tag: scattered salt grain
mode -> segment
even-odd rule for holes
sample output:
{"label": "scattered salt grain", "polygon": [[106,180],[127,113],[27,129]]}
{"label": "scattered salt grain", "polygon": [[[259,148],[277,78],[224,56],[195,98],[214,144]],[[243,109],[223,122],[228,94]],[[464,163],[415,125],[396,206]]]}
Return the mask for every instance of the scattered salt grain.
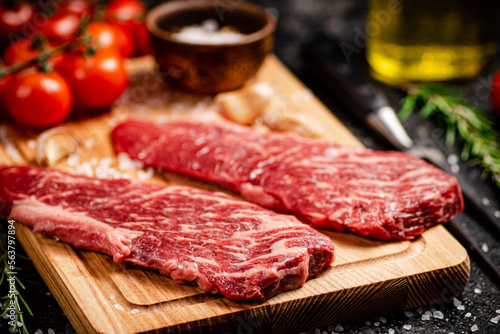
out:
{"label": "scattered salt grain", "polygon": [[313,96],[312,92],[308,89],[305,89],[299,92],[295,92],[290,95],[290,99],[292,102],[307,101],[312,99],[313,97]]}
{"label": "scattered salt grain", "polygon": [[389,329],[388,334],[393,334],[396,332],[392,329]]}
{"label": "scattered salt grain", "polygon": [[413,316],[413,313],[409,311],[406,311],[404,312],[405,316],[409,318]]}
{"label": "scattered salt grain", "polygon": [[374,326],[378,327],[380,324],[380,322],[374,322]]}
{"label": "scattered salt grain", "polygon": [[89,138],[85,140],[84,143],[85,148],[88,148],[86,149],[93,147],[95,143],[93,139]]}
{"label": "scattered salt grain", "polygon": [[37,148],[36,147],[36,140],[29,140],[27,143],[28,148],[33,149]]}
{"label": "scattered salt grain", "polygon": [[487,253],[489,250],[489,248],[487,244],[485,243],[483,243],[481,247],[484,253]]}
{"label": "scattered salt grain", "polygon": [[387,321],[384,317],[381,317],[379,318],[380,322],[385,323],[383,324],[387,323]]}
{"label": "scattered salt grain", "polygon": [[478,328],[477,324],[476,324],[471,327],[471,331],[474,332],[480,329]]}
{"label": "scattered salt grain", "polygon": [[494,215],[496,218],[500,218],[500,210],[496,210],[495,212],[494,210]]}
{"label": "scattered salt grain", "polygon": [[499,323],[500,319],[500,315],[499,315],[495,317],[490,319],[490,322],[497,324]]}
{"label": "scattered salt grain", "polygon": [[500,314],[500,309],[499,309],[495,311],[497,314]]}
{"label": "scattered salt grain", "polygon": [[78,154],[73,153],[68,156],[67,162],[69,166],[77,166],[79,162],[79,158]]}
{"label": "scattered salt grain", "polygon": [[17,321],[17,325],[18,327],[22,327],[23,325],[23,323],[19,321]]}
{"label": "scattered salt grain", "polygon": [[92,158],[89,162],[90,165],[92,166],[96,166],[98,163],[99,162],[97,158],[93,157],[95,158]]}
{"label": "scattered salt grain", "polygon": [[51,295],[51,292],[46,292],[47,297],[48,296]]}
{"label": "scattered salt grain", "polygon": [[114,305],[115,308],[121,311],[124,311],[125,310],[123,306],[117,303]]}
{"label": "scattered salt grain", "polygon": [[452,154],[448,156],[447,159],[448,164],[452,165],[456,165],[458,163],[459,159],[457,155],[456,154]]}
{"label": "scattered salt grain", "polygon": [[41,329],[37,329],[34,334],[43,334],[43,331]]}
{"label": "scattered salt grain", "polygon": [[336,332],[340,332],[344,331],[344,329],[342,325],[338,324],[335,326],[335,330]]}
{"label": "scattered salt grain", "polygon": [[139,180],[146,180],[151,178],[154,174],[154,170],[151,166],[144,171],[143,170],[139,170],[137,176]]}
{"label": "scattered salt grain", "polygon": [[111,294],[110,296],[110,300],[114,300],[116,298],[115,294]]}
{"label": "scattered salt grain", "polygon": [[471,317],[473,315],[469,312],[465,314],[464,317],[467,318]]}
{"label": "scattered salt grain", "polygon": [[475,288],[474,291],[475,294],[481,294],[482,290],[478,288]]}
{"label": "scattered salt grain", "polygon": [[409,331],[410,329],[411,331],[412,326],[408,324],[407,325],[403,325],[403,327],[404,329]]}
{"label": "scattered salt grain", "polygon": [[371,322],[370,321],[366,321],[365,324],[366,326],[370,326],[371,324]]}
{"label": "scattered salt grain", "polygon": [[453,300],[453,304],[455,307],[459,307],[457,306],[462,305],[462,302],[456,298],[454,298]]}
{"label": "scattered salt grain", "polygon": [[430,314],[424,313],[426,314],[422,314],[421,319],[422,321],[426,321],[430,320],[431,316]]}
{"label": "scattered salt grain", "polygon": [[490,204],[490,200],[487,198],[483,198],[482,201],[483,205],[488,206]]}
{"label": "scattered salt grain", "polygon": [[461,305],[457,306],[457,309],[460,310],[465,310],[465,305]]}
{"label": "scattered salt grain", "polygon": [[460,166],[458,165],[451,165],[450,168],[451,171],[456,174],[457,173],[460,171]]}
{"label": "scattered salt grain", "polygon": [[51,328],[48,329],[48,334],[55,334],[55,331]]}
{"label": "scattered salt grain", "polygon": [[118,169],[122,171],[141,169],[144,167],[143,163],[140,161],[135,160],[131,159],[127,153],[121,152],[118,155],[118,165],[119,165]]}
{"label": "scattered salt grain", "polygon": [[439,319],[444,319],[444,314],[440,311],[434,311],[433,313],[433,317]]}
{"label": "scattered salt grain", "polygon": [[132,309],[131,312],[132,314],[136,314],[140,313],[139,309]]}

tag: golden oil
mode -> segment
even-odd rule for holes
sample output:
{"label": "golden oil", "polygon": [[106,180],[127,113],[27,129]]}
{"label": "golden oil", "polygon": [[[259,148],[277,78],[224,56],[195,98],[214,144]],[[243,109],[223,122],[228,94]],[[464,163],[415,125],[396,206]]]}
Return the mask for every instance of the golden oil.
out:
{"label": "golden oil", "polygon": [[367,47],[367,59],[372,69],[389,79],[412,81],[443,81],[457,79],[469,79],[477,76],[485,65],[491,60],[497,51],[497,25],[498,11],[497,0],[369,0],[367,31],[368,40]]}

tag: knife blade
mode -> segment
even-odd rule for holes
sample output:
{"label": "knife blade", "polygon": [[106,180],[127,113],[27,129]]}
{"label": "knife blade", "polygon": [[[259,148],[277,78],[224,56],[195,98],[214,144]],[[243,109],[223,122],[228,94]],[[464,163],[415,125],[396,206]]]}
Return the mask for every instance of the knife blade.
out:
{"label": "knife blade", "polygon": [[[449,174],[453,174],[442,151],[434,147],[416,145],[406,132],[389,102],[385,93],[370,77],[367,70],[368,65],[361,55],[355,56],[342,47],[342,41],[326,37],[314,40],[306,45],[303,50],[303,58],[311,71],[324,85],[329,92],[360,120],[366,123],[394,146],[398,150],[412,154],[428,161]],[[462,179],[459,180],[467,207],[472,209],[481,216],[483,225],[496,237],[500,239],[500,219],[496,218],[483,204],[479,195],[473,186],[466,181]]]}

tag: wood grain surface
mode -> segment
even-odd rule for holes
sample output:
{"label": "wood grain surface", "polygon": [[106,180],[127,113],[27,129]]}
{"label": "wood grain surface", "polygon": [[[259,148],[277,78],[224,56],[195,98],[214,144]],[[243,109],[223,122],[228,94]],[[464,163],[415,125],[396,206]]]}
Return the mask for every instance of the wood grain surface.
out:
{"label": "wood grain surface", "polygon": [[[30,229],[17,223],[17,237],[78,333],[126,333],[149,332],[184,333],[289,333],[437,302],[449,299],[460,294],[468,280],[470,267],[467,252],[441,225],[431,228],[415,241],[387,242],[371,240],[353,235],[322,231],[332,239],[336,247],[336,260],[333,266],[305,284],[302,288],[280,294],[266,302],[237,302],[215,295],[207,294],[192,286],[181,286],[151,270],[124,263],[116,264],[106,255],[74,248],[38,233],[32,233]],[[168,90],[154,73],[154,61],[148,57],[130,60],[131,84],[127,92],[117,103],[111,112],[65,123],[40,139],[40,133],[10,125],[2,125],[0,129],[0,162],[14,164],[37,163],[37,149],[43,138],[62,136],[58,142],[66,142],[65,136],[76,139],[77,152],[70,158],[64,156],[52,166],[67,171],[83,171],[82,165],[95,174],[102,173],[101,167],[109,167],[143,180],[153,174],[147,181],[190,185],[213,190],[217,187],[171,173],[152,170],[146,173],[142,170],[120,171],[118,161],[110,141],[109,132],[118,121],[131,117],[145,119],[165,119],[182,116],[203,117],[218,117],[211,97],[188,95]],[[321,136],[345,145],[362,146],[357,140],[272,54],[249,85],[261,82],[270,83],[290,106],[322,126]],[[57,140],[46,140],[47,144],[57,144]]]}

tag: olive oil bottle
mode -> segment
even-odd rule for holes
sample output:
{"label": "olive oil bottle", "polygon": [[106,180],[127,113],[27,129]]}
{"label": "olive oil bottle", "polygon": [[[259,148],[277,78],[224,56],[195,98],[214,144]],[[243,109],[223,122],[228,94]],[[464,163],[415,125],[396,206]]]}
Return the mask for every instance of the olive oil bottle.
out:
{"label": "olive oil bottle", "polygon": [[367,47],[367,60],[374,71],[389,79],[412,81],[442,81],[458,79],[469,79],[478,75],[486,63],[490,61],[497,51],[498,0],[369,0],[367,31],[368,40]]}

